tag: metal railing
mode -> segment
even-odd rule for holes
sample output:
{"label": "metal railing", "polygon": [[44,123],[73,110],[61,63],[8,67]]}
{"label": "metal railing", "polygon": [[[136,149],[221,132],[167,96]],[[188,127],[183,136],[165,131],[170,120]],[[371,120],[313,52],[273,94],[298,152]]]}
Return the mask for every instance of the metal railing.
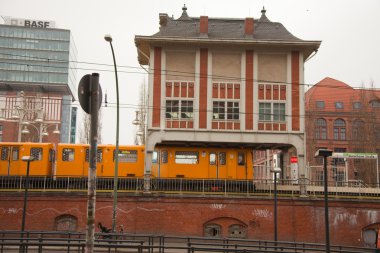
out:
{"label": "metal railing", "polygon": [[[325,244],[298,242],[251,240],[232,238],[187,237],[155,235],[123,234],[119,233],[115,234],[104,234],[96,233],[94,249],[98,252],[137,252],[141,253],[146,252],[150,253],[157,252],[161,253],[170,252],[183,252],[187,253],[200,252],[232,252],[236,253],[241,252],[281,252],[285,253],[296,252],[325,252]],[[0,253],[11,252],[84,252],[85,244],[85,233],[54,232],[25,232],[23,236],[17,231],[0,231]],[[378,252],[377,249],[369,248],[344,246],[340,245],[331,245],[330,252],[339,253],[355,253]]]}
{"label": "metal railing", "polygon": [[[215,179],[197,179],[175,178],[153,178],[149,180],[150,186],[150,191],[154,193],[183,194],[222,195],[239,195],[254,196],[267,195],[271,196],[274,192],[274,181],[269,179],[255,180],[237,180]],[[33,191],[40,191],[45,192],[49,191],[72,192],[76,191],[83,192],[87,191],[87,178],[69,177],[38,177],[34,176],[29,178],[28,190]],[[329,181],[329,195],[340,197],[361,197],[380,198],[380,188],[376,187],[370,187],[359,182],[343,182]],[[278,194],[285,196],[294,197],[302,196],[300,189],[302,185],[306,188],[307,195],[315,197],[322,197],[324,191],[322,181],[301,180],[277,180],[277,188]],[[144,178],[119,177],[117,191],[124,192],[142,193],[144,190]],[[23,191],[26,184],[25,176],[0,176],[0,191]],[[113,191],[114,182],[113,178],[103,178],[97,177],[97,191],[102,192],[109,192]]]}

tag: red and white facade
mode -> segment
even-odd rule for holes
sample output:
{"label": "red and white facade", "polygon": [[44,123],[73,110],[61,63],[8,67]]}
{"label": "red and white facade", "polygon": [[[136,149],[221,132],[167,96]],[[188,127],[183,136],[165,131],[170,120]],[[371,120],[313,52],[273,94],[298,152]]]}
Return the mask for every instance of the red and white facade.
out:
{"label": "red and white facade", "polygon": [[[149,65],[149,84],[148,137],[146,141],[148,174],[150,157],[156,144],[207,145],[242,147],[252,147],[252,149],[265,149],[270,148],[286,150],[295,149],[299,159],[300,167],[303,168],[305,159],[304,138],[305,125],[300,115],[304,115],[304,100],[303,75],[304,61],[320,45],[319,41],[257,39],[261,33],[260,27],[273,24],[265,16],[265,10],[259,21],[252,18],[240,19],[210,19],[206,16],[192,18],[182,15],[180,19],[174,21],[165,14],[160,14],[160,33],[152,36],[136,36],[136,45],[138,49],[140,64]],[[230,30],[233,25],[239,23],[243,28],[241,38],[219,38],[216,26]],[[194,24],[195,36],[173,36],[176,26]]]}

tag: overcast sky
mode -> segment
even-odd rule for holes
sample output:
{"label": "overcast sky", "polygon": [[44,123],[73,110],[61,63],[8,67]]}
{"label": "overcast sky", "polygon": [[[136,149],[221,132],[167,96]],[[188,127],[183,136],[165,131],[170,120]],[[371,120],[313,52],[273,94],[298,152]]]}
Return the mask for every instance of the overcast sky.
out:
{"label": "overcast sky", "polygon": [[147,75],[139,67],[134,39],[135,35],[152,35],[159,30],[159,13],[166,13],[177,18],[181,15],[183,3],[187,6],[189,16],[198,17],[202,15],[213,17],[242,18],[249,17],[259,18],[263,5],[267,11],[266,15],[272,21],[280,22],[296,37],[306,40],[321,40],[322,44],[317,54],[305,64],[305,83],[312,85],[326,77],[338,79],[354,87],[369,86],[373,83],[380,89],[380,17],[380,0],[374,0],[296,0],[229,0],[160,0],[59,0],[0,0],[0,16],[56,21],[56,27],[71,30],[78,50],[78,61],[111,65],[107,66],[80,63],[77,75],[78,82],[83,75],[94,72],[100,73],[100,80],[103,92],[108,94],[108,107],[103,109],[103,143],[115,143],[116,117],[116,95],[112,56],[109,45],[103,38],[105,34],[112,34],[119,74],[120,110],[120,144],[133,144],[136,128],[132,125],[139,96],[139,87],[143,81],[147,82]]}

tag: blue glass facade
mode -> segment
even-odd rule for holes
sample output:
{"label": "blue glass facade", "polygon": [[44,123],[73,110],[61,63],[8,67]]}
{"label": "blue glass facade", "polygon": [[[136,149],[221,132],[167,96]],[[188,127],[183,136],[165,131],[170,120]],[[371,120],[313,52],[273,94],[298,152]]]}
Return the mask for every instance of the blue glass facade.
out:
{"label": "blue glass facade", "polygon": [[53,91],[66,92],[75,98],[77,89],[76,70],[77,51],[69,30],[60,29],[38,28],[33,28],[20,26],[0,25],[0,82],[6,82],[9,84],[22,82],[31,84],[36,83],[43,86],[48,86],[48,89]]}

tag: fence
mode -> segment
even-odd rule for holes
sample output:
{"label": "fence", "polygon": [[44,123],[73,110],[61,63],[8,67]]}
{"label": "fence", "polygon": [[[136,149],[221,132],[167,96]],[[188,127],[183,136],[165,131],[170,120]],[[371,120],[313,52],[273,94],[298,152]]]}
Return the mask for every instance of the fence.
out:
{"label": "fence", "polygon": [[[274,192],[274,179],[249,180],[200,179],[170,178],[152,178],[147,181],[142,178],[133,178],[119,177],[117,190],[120,192],[129,192],[140,193],[146,191],[143,185],[149,183],[149,191],[153,192],[175,194],[228,195],[244,195],[248,196],[263,195],[272,195]],[[62,191],[66,192],[87,191],[87,178],[59,177],[54,178],[48,177],[30,177],[28,189],[32,191]],[[277,179],[277,190],[279,195],[294,197],[305,195],[305,191],[301,193],[300,189],[305,187],[307,195],[311,195],[315,197],[323,197],[324,190],[322,182],[318,180],[312,181],[307,179],[291,180],[281,180]],[[372,187],[356,182],[343,182],[329,181],[329,196],[367,197],[380,198],[380,189],[376,187]],[[0,190],[5,191],[23,191],[25,186],[25,177],[21,176],[0,176]],[[114,178],[97,178],[97,191],[102,192],[113,192]]]}
{"label": "fence", "polygon": [[[154,235],[122,234],[104,234],[96,233],[94,248],[96,252],[129,252],[150,253],[157,252],[161,253],[170,252],[184,252],[188,253],[199,252],[221,252],[225,253],[230,252],[281,252],[285,253],[296,252],[325,252],[325,244],[297,242],[250,240],[227,238],[185,237]],[[26,232],[23,234],[17,231],[0,231],[0,253],[7,252],[25,252],[84,252],[85,244],[85,233],[40,232]],[[379,252],[375,248],[352,247],[337,245],[331,245],[330,252],[335,253],[354,253]]]}

